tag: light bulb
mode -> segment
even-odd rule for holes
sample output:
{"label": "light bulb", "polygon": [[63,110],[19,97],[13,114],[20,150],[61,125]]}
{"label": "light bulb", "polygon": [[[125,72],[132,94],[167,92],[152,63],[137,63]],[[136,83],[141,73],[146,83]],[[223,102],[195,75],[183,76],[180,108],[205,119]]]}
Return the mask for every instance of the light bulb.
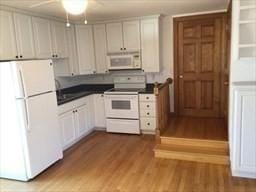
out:
{"label": "light bulb", "polygon": [[79,15],[83,13],[86,9],[88,5],[88,0],[62,0],[62,4],[65,10],[69,13],[73,15]]}

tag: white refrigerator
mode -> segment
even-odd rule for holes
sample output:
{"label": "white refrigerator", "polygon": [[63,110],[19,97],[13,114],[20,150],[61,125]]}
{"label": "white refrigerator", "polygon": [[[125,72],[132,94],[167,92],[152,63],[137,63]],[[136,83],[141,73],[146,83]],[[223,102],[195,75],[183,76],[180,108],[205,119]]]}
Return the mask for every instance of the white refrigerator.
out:
{"label": "white refrigerator", "polygon": [[57,102],[55,90],[55,85],[53,68],[51,60],[35,60],[33,61],[24,61],[0,62],[0,177],[4,178],[27,181],[33,178],[57,161],[63,158],[61,143],[61,134],[57,114]]}

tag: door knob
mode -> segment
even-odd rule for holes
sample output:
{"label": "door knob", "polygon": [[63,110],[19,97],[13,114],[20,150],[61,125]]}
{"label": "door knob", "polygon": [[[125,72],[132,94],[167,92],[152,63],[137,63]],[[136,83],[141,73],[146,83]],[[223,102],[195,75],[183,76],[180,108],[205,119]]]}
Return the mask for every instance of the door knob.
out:
{"label": "door knob", "polygon": [[183,77],[183,75],[180,75],[179,78],[182,79]]}

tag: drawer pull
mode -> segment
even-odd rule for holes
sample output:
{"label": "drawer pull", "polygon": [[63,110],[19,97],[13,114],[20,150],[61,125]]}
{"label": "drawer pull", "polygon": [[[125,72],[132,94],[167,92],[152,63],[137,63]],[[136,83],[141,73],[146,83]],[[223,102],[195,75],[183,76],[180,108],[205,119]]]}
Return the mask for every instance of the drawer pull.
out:
{"label": "drawer pull", "polygon": [[148,108],[151,106],[147,105]]}
{"label": "drawer pull", "polygon": [[149,111],[147,114],[148,115],[150,115]]}
{"label": "drawer pull", "polygon": [[149,99],[149,97],[146,97],[146,99]]}
{"label": "drawer pull", "polygon": [[148,126],[150,126],[150,123],[147,123]]}

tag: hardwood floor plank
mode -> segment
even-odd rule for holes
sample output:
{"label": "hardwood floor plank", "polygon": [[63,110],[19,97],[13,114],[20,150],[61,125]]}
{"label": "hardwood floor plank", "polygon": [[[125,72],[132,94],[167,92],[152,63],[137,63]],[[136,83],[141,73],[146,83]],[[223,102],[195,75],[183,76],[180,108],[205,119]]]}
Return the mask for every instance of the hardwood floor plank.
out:
{"label": "hardwood floor plank", "polygon": [[231,177],[229,166],[208,164],[204,163],[196,163],[183,161],[154,158],[153,149],[155,145],[154,136],[139,136],[129,135],[111,134],[100,132],[95,132],[83,140],[77,145],[65,152],[64,159],[56,163],[33,180],[27,183],[2,179],[0,179],[0,191],[9,192],[102,192],[176,192],[180,191],[187,192],[243,192],[256,192],[256,180],[244,179]]}

